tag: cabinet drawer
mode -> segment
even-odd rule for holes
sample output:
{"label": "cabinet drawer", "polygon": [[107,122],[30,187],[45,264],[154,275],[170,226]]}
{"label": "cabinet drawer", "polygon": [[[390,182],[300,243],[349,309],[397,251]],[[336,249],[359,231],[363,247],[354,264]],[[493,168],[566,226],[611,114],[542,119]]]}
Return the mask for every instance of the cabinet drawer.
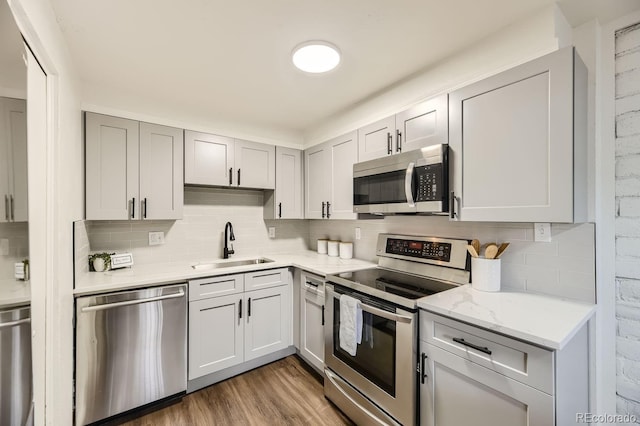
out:
{"label": "cabinet drawer", "polygon": [[247,291],[278,286],[283,285],[288,283],[289,272],[287,268],[282,268],[280,269],[264,270],[247,273],[245,275],[245,290]]}
{"label": "cabinet drawer", "polygon": [[437,346],[447,351],[540,390],[553,396],[553,352],[501,335],[447,318],[420,310],[420,340]]}
{"label": "cabinet drawer", "polygon": [[244,274],[237,274],[235,275],[229,275],[190,280],[189,283],[189,301],[239,293],[244,291]]}

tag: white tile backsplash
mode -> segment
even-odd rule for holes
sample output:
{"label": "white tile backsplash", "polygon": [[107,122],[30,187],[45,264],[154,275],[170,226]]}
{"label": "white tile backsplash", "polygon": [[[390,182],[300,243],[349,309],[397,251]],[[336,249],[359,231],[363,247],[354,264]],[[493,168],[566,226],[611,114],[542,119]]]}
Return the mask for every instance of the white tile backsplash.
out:
{"label": "white tile backsplash", "polygon": [[28,258],[29,254],[28,229],[28,222],[11,222],[9,223],[0,223],[0,240],[7,240],[8,248],[8,254],[3,254],[0,251],[0,280],[5,279],[12,279],[14,276],[14,264]]}

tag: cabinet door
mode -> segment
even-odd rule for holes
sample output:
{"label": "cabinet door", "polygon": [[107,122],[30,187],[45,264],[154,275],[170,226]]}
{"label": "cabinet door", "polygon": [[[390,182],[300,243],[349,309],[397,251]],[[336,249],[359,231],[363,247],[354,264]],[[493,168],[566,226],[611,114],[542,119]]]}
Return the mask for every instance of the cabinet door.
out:
{"label": "cabinet door", "polygon": [[136,121],[87,112],[85,116],[86,170],[86,220],[115,220],[138,219],[140,214],[139,205],[139,123]]}
{"label": "cabinet door", "polygon": [[230,186],[234,181],[232,178],[234,170],[234,139],[226,137],[191,131],[185,131],[184,170],[185,180],[185,184],[224,186]]}
{"label": "cabinet door", "polygon": [[448,95],[445,94],[440,96],[430,99],[396,115],[396,152],[404,152],[417,149],[436,144],[448,144]]}
{"label": "cabinet door", "polygon": [[323,289],[325,283],[314,280],[305,280],[305,276],[303,275],[300,298],[300,318],[301,322],[300,331],[300,355],[308,362],[322,372],[324,369],[324,294]]}
{"label": "cabinet door", "polygon": [[574,162],[574,137],[573,80],[574,58],[572,47],[540,58],[450,93],[450,134],[452,181],[456,198],[456,213],[459,220],[533,222],[573,222],[573,199],[574,167],[582,167]]}
{"label": "cabinet door", "polygon": [[330,175],[332,179],[331,190],[331,198],[330,207],[327,208],[327,216],[332,219],[357,219],[357,214],[353,212],[353,166],[357,159],[357,132],[353,132],[338,138],[334,139],[328,143],[329,154],[331,161],[331,166]]}
{"label": "cabinet door", "polygon": [[0,163],[2,170],[0,178],[0,196],[6,197],[4,201],[6,205],[0,220],[9,220],[19,222],[28,221],[27,197],[27,134],[26,111],[26,101],[20,99],[0,98],[0,109],[2,113],[0,125],[0,154],[3,158]]}
{"label": "cabinet door", "polygon": [[267,189],[275,189],[275,146],[271,145],[235,139],[235,164],[236,172],[234,177],[236,185],[240,187]]}
{"label": "cabinet door", "polygon": [[184,147],[183,130],[175,128],[146,123],[140,123],[140,196],[143,206],[141,218],[146,219],[182,219],[184,186],[183,181],[183,157]]}
{"label": "cabinet door", "polygon": [[239,364],[244,361],[243,352],[244,341],[243,330],[243,298],[240,294],[189,302],[189,360],[188,375],[190,380]]}
{"label": "cabinet door", "polygon": [[248,361],[288,347],[291,343],[290,318],[291,303],[289,285],[276,287],[253,291],[244,293],[247,307],[245,325],[245,360]]}
{"label": "cabinet door", "polygon": [[276,173],[275,196],[275,218],[282,219],[300,219],[304,218],[303,204],[302,167],[302,151],[278,146],[276,149]]}
{"label": "cabinet door", "polygon": [[554,412],[552,396],[487,369],[432,345],[421,342],[423,352],[427,357],[424,363],[424,368],[420,391],[420,417],[422,426],[456,426],[470,424],[481,426],[507,425],[512,426],[548,426],[554,424]]}
{"label": "cabinet door", "polygon": [[364,161],[383,157],[395,153],[396,148],[393,142],[396,129],[396,121],[395,116],[391,116],[368,125],[359,129],[357,134],[358,142],[358,161]]}
{"label": "cabinet door", "polygon": [[325,218],[326,214],[326,202],[329,201],[330,193],[331,169],[330,156],[325,144],[322,144],[305,150],[305,219],[318,219]]}

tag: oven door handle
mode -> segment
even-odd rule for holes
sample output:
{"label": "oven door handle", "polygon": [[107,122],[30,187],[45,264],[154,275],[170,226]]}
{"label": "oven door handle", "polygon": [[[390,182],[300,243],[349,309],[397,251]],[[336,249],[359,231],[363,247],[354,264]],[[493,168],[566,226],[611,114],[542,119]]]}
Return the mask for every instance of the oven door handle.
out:
{"label": "oven door handle", "polygon": [[[360,300],[360,305],[362,310],[386,319],[397,322],[404,323],[410,323],[413,321],[413,317],[393,313],[364,303]],[[339,300],[339,295],[329,288],[325,288],[325,292],[327,292],[330,296]]]}
{"label": "oven door handle", "polygon": [[415,164],[414,162],[410,162],[406,170],[405,179],[405,194],[407,199],[407,203],[409,207],[415,207],[415,204],[413,196],[412,183],[414,171]]}

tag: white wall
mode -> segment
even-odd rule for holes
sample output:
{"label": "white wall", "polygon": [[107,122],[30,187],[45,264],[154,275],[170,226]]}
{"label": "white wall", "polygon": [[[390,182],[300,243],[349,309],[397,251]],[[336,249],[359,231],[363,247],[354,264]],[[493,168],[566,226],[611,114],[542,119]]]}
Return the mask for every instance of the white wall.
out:
{"label": "white wall", "polygon": [[[47,0],[9,0],[9,5],[16,19],[18,26],[47,74],[48,120],[47,139],[43,144],[47,158],[47,168],[42,170],[30,170],[30,183],[32,173],[37,176],[37,181],[44,183],[47,199],[47,211],[30,211],[30,225],[35,221],[46,222],[46,235],[37,236],[47,244],[46,265],[33,264],[31,268],[46,268],[46,282],[32,282],[32,301],[39,300],[34,306],[43,307],[46,302],[46,323],[31,323],[35,333],[47,333],[47,346],[34,346],[34,361],[44,356],[46,360],[46,377],[36,376],[33,381],[41,384],[46,381],[46,423],[52,425],[72,425],[73,330],[73,303],[72,286],[73,280],[72,221],[82,218],[84,209],[83,189],[84,173],[81,131],[79,94],[76,74],[55,16]],[[37,405],[36,409],[41,410],[45,405]],[[35,419],[42,419],[42,412]]]}
{"label": "white wall", "polygon": [[618,31],[615,38],[616,136],[616,274],[617,300],[616,305],[617,327],[617,405],[619,413],[627,413],[636,415],[640,423],[640,110],[640,21],[634,26]]}

